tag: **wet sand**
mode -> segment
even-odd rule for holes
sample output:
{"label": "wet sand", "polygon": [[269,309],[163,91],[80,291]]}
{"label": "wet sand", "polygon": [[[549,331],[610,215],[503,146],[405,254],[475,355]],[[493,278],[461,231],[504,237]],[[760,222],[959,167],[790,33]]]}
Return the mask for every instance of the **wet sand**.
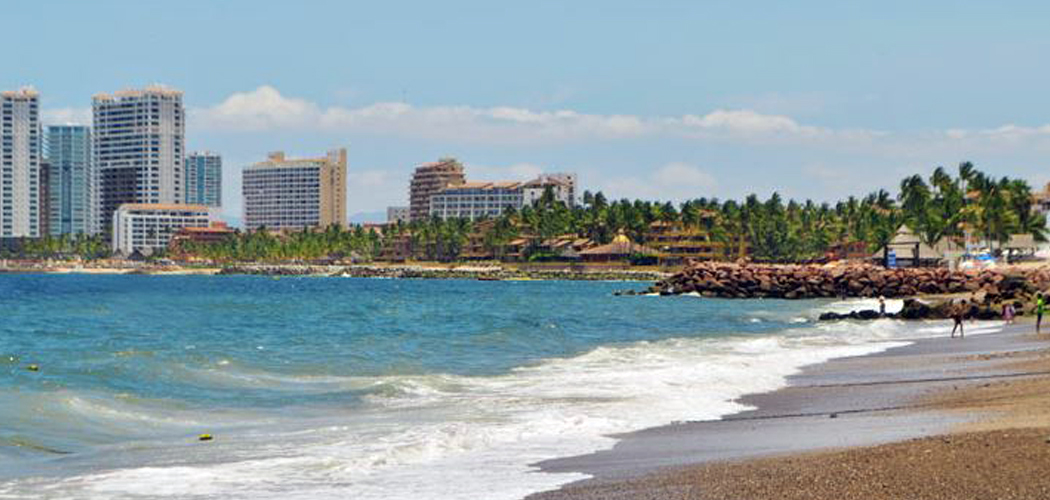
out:
{"label": "wet sand", "polygon": [[922,340],[875,355],[834,360],[808,368],[790,380],[790,386],[772,393],[749,396],[741,401],[757,408],[716,421],[683,423],[624,435],[612,450],[538,463],[546,471],[590,473],[595,478],[569,485],[559,490],[533,495],[529,500],[580,499],[949,498],[1050,498],[1050,474],[1046,474],[1050,444],[1050,356],[1044,350],[1050,341],[1030,335],[1031,326],[1019,325],[994,334],[968,336],[963,340],[943,338]]}

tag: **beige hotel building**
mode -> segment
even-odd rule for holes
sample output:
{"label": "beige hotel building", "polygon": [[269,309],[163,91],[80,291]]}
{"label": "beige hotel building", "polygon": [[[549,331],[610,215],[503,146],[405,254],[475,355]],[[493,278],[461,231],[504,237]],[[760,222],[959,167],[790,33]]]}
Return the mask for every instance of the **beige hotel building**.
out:
{"label": "beige hotel building", "polygon": [[242,189],[244,209],[244,227],[250,230],[262,228],[279,230],[284,229],[324,228],[334,224],[346,226],[346,183],[347,155],[345,147],[330,152],[323,158],[290,159],[282,152],[271,153],[267,160],[247,167],[243,173]]}

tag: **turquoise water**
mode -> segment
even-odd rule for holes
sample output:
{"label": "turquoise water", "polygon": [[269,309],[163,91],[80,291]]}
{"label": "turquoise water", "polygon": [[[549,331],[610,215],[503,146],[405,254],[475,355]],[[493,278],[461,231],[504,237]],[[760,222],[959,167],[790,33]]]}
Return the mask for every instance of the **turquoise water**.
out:
{"label": "turquoise water", "polygon": [[[822,309],[843,306],[824,302],[706,300],[692,297],[614,297],[611,292],[640,284],[577,282],[499,282],[319,278],[39,275],[2,275],[0,287],[0,494],[22,497],[119,498],[517,498],[579,477],[536,473],[529,465],[539,460],[608,447],[613,441],[604,435],[686,419],[716,418],[743,408],[731,400],[747,392],[776,389],[801,366],[836,356],[873,352],[888,347],[904,333],[894,322],[816,327],[810,320]],[[197,442],[200,432],[217,436],[212,443]]]}

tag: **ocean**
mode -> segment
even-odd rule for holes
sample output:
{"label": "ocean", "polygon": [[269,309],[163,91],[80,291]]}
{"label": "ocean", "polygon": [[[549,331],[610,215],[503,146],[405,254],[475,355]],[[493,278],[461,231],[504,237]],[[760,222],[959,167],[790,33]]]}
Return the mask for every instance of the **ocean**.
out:
{"label": "ocean", "polygon": [[533,466],[537,461],[607,449],[616,443],[609,435],[687,420],[716,419],[746,408],[733,400],[744,394],[778,389],[801,367],[833,358],[879,352],[918,336],[946,335],[944,323],[905,324],[895,321],[815,323],[819,312],[875,306],[869,301],[722,300],[693,297],[613,296],[614,290],[643,287],[636,283],[596,282],[426,280],[170,276],[0,275],[0,498],[383,499],[515,499],[586,477],[581,475],[541,473]]}

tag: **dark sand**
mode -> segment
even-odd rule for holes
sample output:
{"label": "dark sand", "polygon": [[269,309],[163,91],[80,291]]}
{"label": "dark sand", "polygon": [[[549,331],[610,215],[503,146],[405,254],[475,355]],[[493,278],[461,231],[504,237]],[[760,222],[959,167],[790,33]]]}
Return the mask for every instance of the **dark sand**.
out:
{"label": "dark sand", "polygon": [[[757,408],[717,421],[687,423],[629,433],[610,451],[542,462],[541,469],[554,472],[584,472],[595,477],[554,491],[530,496],[530,500],[568,499],[797,498],[1050,498],[1045,489],[1050,484],[1049,445],[1041,438],[1050,432],[1050,395],[1050,357],[1038,351],[1050,344],[1029,334],[1031,326],[1017,326],[1000,333],[956,339],[930,339],[870,356],[845,358],[810,367],[790,380],[791,386],[772,393],[749,396],[741,401]],[[1013,484],[1040,469],[1048,479]],[[976,433],[953,435],[947,443],[941,438],[921,438],[961,431]],[[1028,427],[1027,431],[1002,434],[1000,429]]]}

